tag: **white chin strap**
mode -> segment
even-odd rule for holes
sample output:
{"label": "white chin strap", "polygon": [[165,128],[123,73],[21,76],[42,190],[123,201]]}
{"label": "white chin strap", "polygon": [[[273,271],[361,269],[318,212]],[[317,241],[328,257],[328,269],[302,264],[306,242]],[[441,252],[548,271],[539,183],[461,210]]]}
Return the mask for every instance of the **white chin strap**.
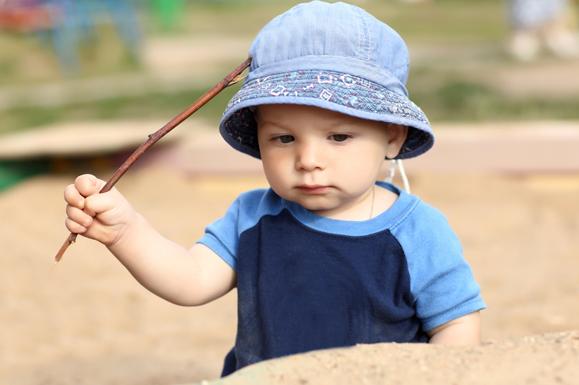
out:
{"label": "white chin strap", "polygon": [[409,193],[411,192],[409,183],[403,164],[402,160],[398,159],[394,159],[396,160],[391,160],[388,175],[385,180],[386,182],[393,183],[393,180],[396,174],[396,169],[398,168],[405,192]]}

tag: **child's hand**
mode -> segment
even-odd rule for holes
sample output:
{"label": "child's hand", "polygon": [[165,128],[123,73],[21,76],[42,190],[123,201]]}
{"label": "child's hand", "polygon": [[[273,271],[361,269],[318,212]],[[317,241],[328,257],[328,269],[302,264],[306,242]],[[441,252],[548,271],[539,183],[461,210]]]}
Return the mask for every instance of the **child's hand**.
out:
{"label": "child's hand", "polygon": [[150,226],[143,216],[136,212],[125,198],[115,189],[99,194],[105,182],[91,175],[82,175],[77,177],[74,183],[65,188],[64,197],[67,203],[66,214],[66,226],[70,231],[98,241],[107,246],[109,250],[131,273],[140,283],[152,292],[169,301],[181,305],[193,306],[204,304],[225,294],[235,286],[236,280],[235,270],[209,248],[201,244],[196,244],[189,250],[167,239]]}
{"label": "child's hand", "polygon": [[92,175],[86,174],[77,177],[74,183],[65,188],[64,197],[67,203],[66,212],[67,217],[65,223],[66,227],[73,233],[77,233],[89,238],[94,239],[108,246],[112,246],[120,240],[132,223],[136,221],[137,214],[125,198],[114,188],[103,194],[98,193],[106,183]]}

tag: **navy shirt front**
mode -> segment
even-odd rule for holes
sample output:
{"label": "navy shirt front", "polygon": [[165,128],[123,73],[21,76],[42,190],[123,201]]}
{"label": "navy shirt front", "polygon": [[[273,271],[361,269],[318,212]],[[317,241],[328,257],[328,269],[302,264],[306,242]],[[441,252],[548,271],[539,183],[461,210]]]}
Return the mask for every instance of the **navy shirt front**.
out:
{"label": "navy shirt front", "polygon": [[391,184],[378,184],[397,193],[399,197],[387,211],[367,221],[346,221],[317,216],[297,204],[283,200],[271,190],[257,190],[242,194],[230,208],[225,216],[209,226],[200,242],[208,246],[236,270],[238,295],[238,328],[235,346],[226,358],[223,375],[261,360],[319,349],[354,345],[358,343],[395,342],[427,342],[426,332],[441,324],[484,307],[478,287],[462,255],[460,245],[442,215],[413,196],[400,191]]}

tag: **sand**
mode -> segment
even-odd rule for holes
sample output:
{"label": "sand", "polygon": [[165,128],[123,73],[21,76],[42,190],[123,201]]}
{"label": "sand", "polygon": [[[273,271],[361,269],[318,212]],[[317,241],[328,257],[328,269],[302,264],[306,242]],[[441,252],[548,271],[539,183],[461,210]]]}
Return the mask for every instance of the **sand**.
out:
{"label": "sand", "polygon": [[209,384],[237,385],[262,384],[310,384],[323,385],[346,384],[412,384],[416,385],[451,384],[485,385],[490,384],[574,384],[579,374],[578,356],[579,352],[579,332],[566,332],[495,342],[488,342],[476,347],[451,347],[423,344],[388,344],[360,345],[355,347],[312,352],[297,356],[280,358],[245,368],[221,381],[210,382]]}
{"label": "sand", "polygon": [[[579,174],[496,175],[462,173],[455,175],[410,175],[414,192],[444,212],[464,243],[465,255],[472,266],[489,307],[483,314],[483,345],[475,348],[452,348],[423,345],[378,345],[320,352],[263,363],[236,373],[223,383],[238,384],[353,384],[387,383],[396,384],[444,384],[483,383],[576,384],[579,377],[579,261],[576,237],[579,232]],[[194,308],[175,307],[144,290],[102,246],[82,238],[71,247],[60,264],[55,265],[51,259],[66,236],[62,191],[72,175],[36,177],[0,194],[0,364],[0,383],[17,385],[46,384],[184,384],[216,379],[235,335],[236,313],[234,292],[206,306]],[[266,184],[260,176],[240,176],[233,178],[187,175],[164,168],[143,167],[125,176],[118,186],[139,210],[164,234],[188,246],[202,234],[205,224],[220,216],[237,193]]]}

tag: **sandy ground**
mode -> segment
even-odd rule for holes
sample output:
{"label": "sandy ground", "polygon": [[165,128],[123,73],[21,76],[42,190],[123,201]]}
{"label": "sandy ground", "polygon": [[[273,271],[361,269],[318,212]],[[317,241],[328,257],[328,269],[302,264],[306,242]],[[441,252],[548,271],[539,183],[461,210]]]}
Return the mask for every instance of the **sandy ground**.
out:
{"label": "sandy ground", "polygon": [[[19,385],[48,384],[171,384],[196,382],[217,377],[225,354],[233,343],[236,321],[235,292],[200,308],[183,308],[165,302],[144,290],[103,247],[85,239],[80,239],[57,266],[51,259],[67,234],[64,228],[62,190],[73,176],[51,176],[32,179],[0,195],[0,325],[0,383]],[[459,374],[492,372],[493,383],[510,383],[513,377],[540,384],[571,383],[576,380],[579,353],[577,332],[552,336],[545,333],[579,330],[579,261],[576,237],[579,232],[579,175],[431,175],[413,174],[411,178],[414,192],[444,211],[463,241],[466,255],[473,267],[489,306],[483,315],[485,345],[477,350],[387,345],[384,350],[368,347],[297,361],[273,361],[274,369],[257,369],[271,374],[288,373],[284,383],[302,383],[321,374],[316,363],[321,359],[332,368],[347,370],[350,376],[333,377],[333,384],[348,384],[352,378],[359,378],[358,383],[373,383],[379,378],[390,378],[404,384],[443,383]],[[186,245],[190,244],[201,235],[205,224],[219,216],[239,192],[265,184],[260,176],[234,177],[185,176],[165,169],[146,167],[129,173],[118,186],[162,233]],[[543,363],[552,375],[539,376],[538,363]],[[408,371],[417,365],[426,375],[409,376]],[[384,354],[383,366],[377,365],[376,353]],[[375,369],[364,370],[364,364],[352,366],[352,362],[363,362]],[[232,377],[232,383],[242,383],[242,377]],[[517,361],[517,369],[507,363]],[[268,380],[261,383],[281,383]]]}
{"label": "sandy ground", "polygon": [[287,384],[317,384],[322,385],[345,384],[411,384],[416,385],[445,384],[468,384],[472,385],[503,384],[575,384],[579,371],[577,360],[579,352],[579,332],[567,332],[496,342],[487,342],[480,346],[467,348],[418,344],[386,344],[362,345],[350,348],[310,352],[299,356],[287,357],[248,367],[223,380],[209,383],[214,385]]}

